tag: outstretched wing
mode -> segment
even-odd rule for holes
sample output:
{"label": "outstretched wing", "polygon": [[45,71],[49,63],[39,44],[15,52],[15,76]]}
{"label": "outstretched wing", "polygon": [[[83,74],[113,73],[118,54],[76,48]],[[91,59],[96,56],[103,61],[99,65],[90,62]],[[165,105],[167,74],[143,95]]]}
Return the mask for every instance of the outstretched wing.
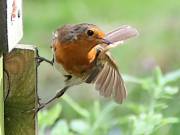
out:
{"label": "outstretched wing", "polygon": [[110,55],[107,51],[111,48],[121,44],[126,40],[133,37],[137,36],[139,34],[137,30],[135,28],[125,25],[127,26],[122,26],[106,34],[105,39],[106,39],[112,43],[113,44],[108,45],[104,44],[101,44],[96,47],[99,52],[95,61],[96,66],[94,66],[94,67],[86,77],[86,82],[89,83],[94,83],[96,88],[102,96],[107,97],[113,97],[116,102],[121,103],[123,102],[127,95],[127,92],[125,87],[124,82],[114,61]]}
{"label": "outstretched wing", "polygon": [[113,97],[114,100],[119,103],[123,103],[121,102],[126,98],[127,94],[126,88],[125,87],[124,82],[121,76],[115,63],[109,54],[100,52],[96,60],[96,66],[92,70],[88,77],[87,75],[86,82],[89,83],[94,83],[95,85],[96,90],[98,90],[100,94],[101,95],[105,97]]}
{"label": "outstretched wing", "polygon": [[106,53],[104,53],[99,55],[99,61],[103,62],[104,64],[104,66],[102,70],[98,75],[95,81],[95,87],[98,91],[99,89],[100,94],[105,97],[109,97],[112,96],[115,101],[119,103],[123,103],[121,102],[126,98],[127,94],[126,88],[125,87],[124,82],[115,63],[111,57]]}

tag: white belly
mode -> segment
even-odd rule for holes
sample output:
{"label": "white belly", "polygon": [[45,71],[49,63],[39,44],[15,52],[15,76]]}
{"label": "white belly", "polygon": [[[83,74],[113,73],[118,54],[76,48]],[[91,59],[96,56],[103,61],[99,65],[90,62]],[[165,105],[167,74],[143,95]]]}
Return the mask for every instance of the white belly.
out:
{"label": "white belly", "polygon": [[65,70],[62,65],[57,63],[55,59],[54,63],[54,67],[65,77],[64,75],[70,75],[73,77],[67,81],[65,81],[65,83],[67,86],[71,86],[79,84],[80,84],[84,81],[80,78],[75,76],[74,75],[67,72]]}
{"label": "white belly", "polygon": [[63,75],[68,75],[69,73],[65,71],[65,70],[62,65],[57,63],[55,59],[54,63],[54,67]]}

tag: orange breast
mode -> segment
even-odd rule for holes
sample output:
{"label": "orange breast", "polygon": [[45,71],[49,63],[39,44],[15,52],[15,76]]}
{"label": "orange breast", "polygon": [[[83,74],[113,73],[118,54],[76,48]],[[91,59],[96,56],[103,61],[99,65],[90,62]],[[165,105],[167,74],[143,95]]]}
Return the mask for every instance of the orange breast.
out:
{"label": "orange breast", "polygon": [[76,75],[80,77],[81,76],[83,72],[85,72],[92,67],[92,63],[95,58],[96,54],[96,52],[95,48],[94,48],[89,51],[86,49],[85,45],[77,44],[72,44],[72,43],[67,45],[65,44],[61,45],[58,41],[58,43],[54,44],[53,49],[54,47],[54,52],[55,58],[57,62],[58,63],[62,65],[66,71],[72,74]]}

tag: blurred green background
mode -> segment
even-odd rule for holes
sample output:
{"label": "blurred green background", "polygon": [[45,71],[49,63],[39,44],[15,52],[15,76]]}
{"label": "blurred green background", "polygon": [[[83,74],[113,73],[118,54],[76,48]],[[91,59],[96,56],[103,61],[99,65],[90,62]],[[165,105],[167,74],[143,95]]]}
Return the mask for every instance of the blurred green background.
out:
{"label": "blurred green background", "polygon": [[[138,38],[131,39],[122,46],[111,50],[112,53],[115,58],[126,81],[129,95],[127,99],[123,105],[117,105],[112,101],[103,98],[99,96],[92,86],[83,85],[74,87],[67,92],[67,98],[59,99],[58,105],[49,108],[53,109],[40,112],[40,129],[41,134],[51,134],[55,135],[64,134],[75,134],[114,135],[149,134],[158,135],[162,134],[167,135],[178,135],[180,132],[180,125],[179,121],[180,113],[180,94],[178,90],[180,82],[179,76],[180,58],[180,0],[174,0],[169,1],[159,0],[153,0],[149,1],[141,0],[107,0],[105,1],[89,0],[27,0],[24,3],[24,37],[21,42],[27,44],[31,44],[35,45],[39,48],[39,52],[41,56],[51,59],[52,55],[50,48],[52,33],[56,28],[65,24],[88,23],[92,23],[97,25],[106,32],[110,31],[119,26],[127,24],[136,27],[140,34]],[[44,101],[53,96],[57,90],[63,87],[63,80],[59,76],[57,71],[48,64],[44,63],[39,67],[39,82],[38,86],[40,95]],[[163,104],[165,108],[156,107],[157,104]],[[53,115],[55,118],[45,120]],[[148,118],[146,122],[140,118]],[[168,96],[164,92],[170,91]],[[135,120],[132,123],[131,119]],[[157,93],[159,90],[159,96]]]}

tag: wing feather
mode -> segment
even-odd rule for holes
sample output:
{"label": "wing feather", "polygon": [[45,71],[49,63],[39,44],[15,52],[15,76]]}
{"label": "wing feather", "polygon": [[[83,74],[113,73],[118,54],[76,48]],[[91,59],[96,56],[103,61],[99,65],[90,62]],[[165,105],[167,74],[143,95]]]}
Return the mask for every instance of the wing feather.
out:
{"label": "wing feather", "polygon": [[101,95],[105,96],[106,94],[105,95],[106,91],[106,90],[110,84],[111,79],[112,75],[112,72],[113,70],[107,63],[106,67],[107,65],[109,69],[108,76],[107,75],[106,79],[103,84],[100,91],[100,95]]}
{"label": "wing feather", "polygon": [[116,81],[114,81],[114,89],[113,98],[114,98],[116,102],[121,103],[122,103],[123,99],[125,99],[127,95],[126,94],[126,89],[124,83],[120,74],[116,74],[116,78],[115,76],[116,80],[115,78]]}
{"label": "wing feather", "polygon": [[99,56],[101,57],[98,60],[102,62],[103,63],[105,63],[103,68],[101,72],[98,75],[95,81],[95,87],[98,91],[99,90],[100,95],[104,96],[105,97],[113,97],[114,100],[119,103],[123,103],[122,102],[126,97],[127,94],[123,79],[122,78],[115,63],[112,58],[107,54],[105,53]]}
{"label": "wing feather", "polygon": [[105,89],[104,97],[105,96],[106,97],[110,97],[113,91],[114,84],[115,76],[115,70],[111,68],[112,70],[110,78],[109,76],[110,79],[109,84]]}
{"label": "wing feather", "polygon": [[109,69],[109,67],[107,66],[105,66],[97,77],[96,81],[95,82],[96,86],[95,84],[95,88],[98,90],[101,90],[102,87],[104,82],[105,82],[106,79],[108,75]]}
{"label": "wing feather", "polygon": [[[108,54],[108,50],[111,48],[116,46],[117,44],[122,43],[126,40],[135,36],[139,35],[137,29],[126,25],[127,26],[122,26],[106,34],[105,39],[106,39],[112,43],[113,44],[108,45],[102,44],[97,46],[97,48],[100,52],[97,59],[98,62],[103,63],[102,65],[104,65],[102,69],[103,70],[98,70],[98,71],[96,74],[95,72],[96,76],[95,78],[94,75],[91,77],[90,77],[93,83],[95,83],[95,87],[98,91],[99,90],[100,95],[104,96],[105,97],[110,97],[112,96],[116,102],[121,103],[123,102],[127,95],[127,92],[125,87],[124,82],[114,61],[110,55]],[[94,77],[94,81],[93,79]]]}

